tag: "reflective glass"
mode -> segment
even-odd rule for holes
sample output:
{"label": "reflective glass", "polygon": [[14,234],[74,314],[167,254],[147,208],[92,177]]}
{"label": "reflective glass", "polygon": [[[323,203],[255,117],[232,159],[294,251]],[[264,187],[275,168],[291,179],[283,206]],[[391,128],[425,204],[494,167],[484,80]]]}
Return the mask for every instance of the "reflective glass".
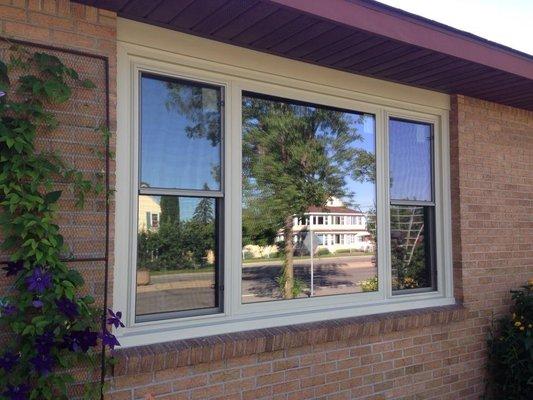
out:
{"label": "reflective glass", "polygon": [[390,213],[391,251],[392,285],[394,291],[411,289],[432,288],[436,286],[436,281],[434,265],[434,252],[433,241],[434,207],[404,206],[391,206]]}
{"label": "reflective glass", "polygon": [[[377,278],[375,230],[375,121],[372,115],[244,93],[242,107],[243,118],[242,155],[243,162],[242,243],[242,302],[247,303],[343,294],[350,294],[377,290]],[[353,219],[348,217],[359,217],[362,224],[352,224]]]}
{"label": "reflective glass", "polygon": [[154,196],[140,195],[138,205],[137,264],[136,293],[136,316],[217,307],[217,278],[218,264],[216,230],[217,232],[216,200],[212,198],[198,198],[171,196]]}
{"label": "reflective glass", "polygon": [[140,131],[141,136],[140,151],[140,186],[144,188],[153,188],[215,190],[220,190],[221,140],[221,89],[173,79],[143,74],[141,78]]}
{"label": "reflective glass", "polygon": [[391,119],[389,123],[389,156],[390,178],[390,200],[406,200],[433,201],[432,190],[432,130],[430,125],[426,124],[401,120]]}

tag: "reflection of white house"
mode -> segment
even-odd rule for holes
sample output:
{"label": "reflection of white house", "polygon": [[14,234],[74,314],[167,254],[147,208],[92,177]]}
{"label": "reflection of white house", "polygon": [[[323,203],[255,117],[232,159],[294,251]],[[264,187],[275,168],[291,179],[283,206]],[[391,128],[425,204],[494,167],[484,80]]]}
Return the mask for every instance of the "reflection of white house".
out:
{"label": "reflection of white house", "polygon": [[138,199],[139,202],[138,207],[139,212],[138,217],[138,225],[139,231],[156,230],[159,226],[161,210],[161,207],[158,201],[160,197],[156,196],[139,196]]}
{"label": "reflection of white house", "polygon": [[333,253],[342,250],[374,251],[374,245],[371,238],[371,234],[367,230],[367,216],[362,212],[346,207],[340,199],[332,198],[322,207],[309,207],[308,212],[302,217],[298,218],[294,217],[294,225],[293,229],[295,241],[302,240],[306,233],[312,232],[318,237],[319,243],[318,249],[324,248]]}
{"label": "reflection of white house", "polygon": [[[332,198],[322,207],[309,207],[308,212],[301,217],[294,217],[293,226],[293,241],[297,243],[303,241],[306,235],[312,232],[319,239],[317,251],[325,248],[331,253],[347,251],[374,251],[375,247],[372,236],[367,230],[367,215],[362,212],[346,207],[340,199]],[[268,257],[278,251],[277,246],[268,246],[248,245],[243,248],[243,257],[245,256],[244,252],[250,253],[253,258],[262,257]],[[284,240],[281,229],[276,239],[278,242]]]}

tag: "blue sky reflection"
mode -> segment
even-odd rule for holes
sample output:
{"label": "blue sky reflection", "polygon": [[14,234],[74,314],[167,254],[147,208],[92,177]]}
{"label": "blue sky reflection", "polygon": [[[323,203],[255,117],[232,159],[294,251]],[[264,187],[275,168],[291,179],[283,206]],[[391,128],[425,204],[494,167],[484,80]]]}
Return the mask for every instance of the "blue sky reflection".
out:
{"label": "blue sky reflection", "polygon": [[[189,86],[180,82],[171,83],[167,81],[150,76],[143,76],[141,80],[142,99],[141,104],[141,185],[156,188],[187,189],[205,189],[218,190],[220,186],[216,172],[220,167],[220,140],[215,144],[207,137],[191,137],[185,129],[195,124],[189,113],[181,112],[179,107],[169,107],[168,102],[173,100],[173,94],[178,93],[181,97],[191,96],[192,90],[200,91],[203,97],[201,109],[191,110],[197,114],[215,113],[220,114],[217,102],[221,91],[210,87],[201,89],[196,86]],[[172,94],[172,88],[180,89]]]}

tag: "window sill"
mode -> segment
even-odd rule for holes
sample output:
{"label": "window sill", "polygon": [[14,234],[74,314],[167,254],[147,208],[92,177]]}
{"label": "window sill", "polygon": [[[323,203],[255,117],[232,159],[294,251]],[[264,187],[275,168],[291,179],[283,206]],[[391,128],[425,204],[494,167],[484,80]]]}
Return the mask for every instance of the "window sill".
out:
{"label": "window sill", "polygon": [[150,372],[171,368],[218,361],[250,355],[270,352],[340,340],[346,340],[426,327],[434,325],[441,325],[466,319],[467,311],[462,305],[451,305],[390,313],[323,321],[210,336],[192,339],[188,339],[116,350],[113,354],[116,360],[113,373],[116,376]]}

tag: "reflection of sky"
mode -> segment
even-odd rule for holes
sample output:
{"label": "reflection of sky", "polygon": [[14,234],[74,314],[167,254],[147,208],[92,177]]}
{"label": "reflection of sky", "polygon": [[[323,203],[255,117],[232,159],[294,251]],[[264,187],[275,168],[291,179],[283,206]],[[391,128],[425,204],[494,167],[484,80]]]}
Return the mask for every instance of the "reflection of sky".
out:
{"label": "reflection of sky", "polygon": [[[179,197],[179,221],[186,221],[190,220],[193,216],[196,209],[202,198],[192,197]],[[139,213],[143,212],[142,211],[150,211],[154,213],[160,213],[161,211],[160,207],[161,201],[161,196],[139,196],[142,197],[151,197],[156,204],[160,206],[155,209],[148,210],[149,205],[145,206],[144,210],[139,209]],[[143,216],[139,215],[139,220],[141,220]]]}
{"label": "reflection of sky", "polygon": [[419,200],[432,201],[431,186],[431,130],[430,125],[396,120],[391,120],[389,126],[389,157],[391,186],[390,191],[390,195],[391,199],[403,200]]}
{"label": "reflection of sky", "polygon": [[198,198],[181,197],[179,202],[180,206],[180,221],[186,221],[191,219],[194,213],[194,212],[198,205],[201,200],[202,199]]}
{"label": "reflection of sky", "polygon": [[[376,191],[374,182],[361,182],[346,178],[347,191],[355,193],[352,202],[357,207],[364,212],[375,208],[375,201]],[[374,117],[369,115],[363,116],[362,122],[359,115],[354,115],[349,118],[353,119],[352,126],[358,132],[362,139],[359,141],[352,143],[353,147],[365,150],[375,155],[375,122]]]}
{"label": "reflection of sky", "polygon": [[220,164],[219,146],[213,147],[209,139],[199,138],[188,138],[184,128],[192,123],[187,117],[179,113],[175,107],[168,109],[166,103],[169,99],[167,83],[152,77],[143,77],[141,85],[142,94],[141,107],[141,147],[142,151],[141,162],[141,182],[146,183],[151,187],[163,188],[202,189],[206,182],[210,189],[218,189],[218,183],[213,179],[212,167]]}

